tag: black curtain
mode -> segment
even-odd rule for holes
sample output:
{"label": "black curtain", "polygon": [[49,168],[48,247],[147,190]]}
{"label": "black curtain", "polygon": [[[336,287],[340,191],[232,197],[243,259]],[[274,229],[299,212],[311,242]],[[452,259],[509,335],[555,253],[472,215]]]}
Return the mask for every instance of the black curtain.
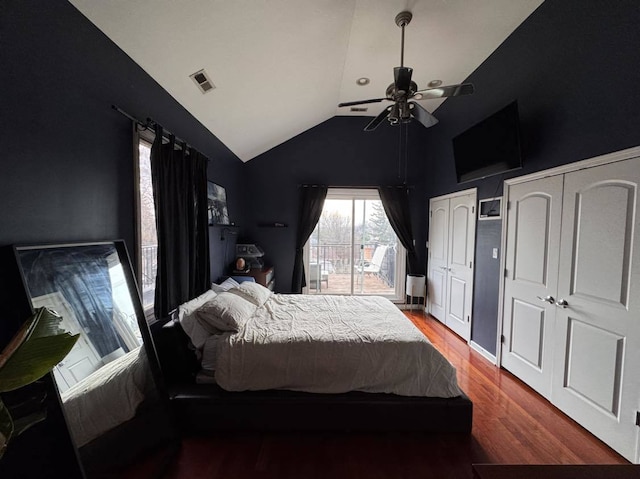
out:
{"label": "black curtain", "polygon": [[303,248],[318,222],[320,218],[327,193],[327,186],[317,185],[309,186],[305,185],[301,187],[300,207],[298,225],[296,237],[296,247],[291,289],[293,293],[302,293],[302,288],[306,286],[306,281],[303,260]]}
{"label": "black curtain", "polygon": [[151,151],[151,164],[158,242],[157,270],[154,311],[157,318],[166,317],[171,311],[184,302],[201,294],[210,287],[209,238],[207,204],[207,158],[197,151],[183,143],[177,150],[175,137],[171,135],[167,144],[163,144],[163,131],[161,126],[156,125],[155,138]]}
{"label": "black curtain", "polygon": [[407,187],[402,186],[400,187],[379,187],[378,190],[387,217],[394,231],[407,252],[407,274],[419,274],[417,257],[413,237],[411,221],[409,198],[409,191]]}

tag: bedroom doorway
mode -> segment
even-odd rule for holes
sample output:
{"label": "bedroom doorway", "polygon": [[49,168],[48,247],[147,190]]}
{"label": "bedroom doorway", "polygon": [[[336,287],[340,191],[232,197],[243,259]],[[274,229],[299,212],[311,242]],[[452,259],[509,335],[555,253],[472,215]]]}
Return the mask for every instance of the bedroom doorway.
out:
{"label": "bedroom doorway", "polygon": [[384,296],[394,300],[400,300],[403,294],[402,287],[405,270],[405,251],[396,236],[386,216],[377,189],[343,189],[329,188],[321,217],[305,248],[307,280],[307,294],[375,295]]}

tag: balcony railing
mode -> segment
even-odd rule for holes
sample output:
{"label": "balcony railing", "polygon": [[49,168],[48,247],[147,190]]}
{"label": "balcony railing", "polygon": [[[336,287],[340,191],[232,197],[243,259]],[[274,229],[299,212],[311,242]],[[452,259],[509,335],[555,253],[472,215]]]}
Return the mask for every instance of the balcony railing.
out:
{"label": "balcony railing", "polygon": [[146,245],[141,247],[141,284],[140,286],[142,297],[143,308],[147,311],[152,312],[155,295],[155,285],[157,269],[157,245]]}
{"label": "balcony railing", "polygon": [[[325,243],[318,245],[312,245],[310,249],[310,263],[315,263],[320,265],[320,270],[325,273],[331,275],[351,275],[352,269],[354,270],[358,265],[362,265],[371,260],[375,250],[381,244],[376,244],[372,243],[354,247],[350,244],[339,243],[335,244]],[[382,261],[379,272],[376,273],[376,277],[383,281],[388,288],[393,289],[395,285],[396,253],[396,244],[388,245],[388,247]],[[357,271],[353,272],[358,275]]]}

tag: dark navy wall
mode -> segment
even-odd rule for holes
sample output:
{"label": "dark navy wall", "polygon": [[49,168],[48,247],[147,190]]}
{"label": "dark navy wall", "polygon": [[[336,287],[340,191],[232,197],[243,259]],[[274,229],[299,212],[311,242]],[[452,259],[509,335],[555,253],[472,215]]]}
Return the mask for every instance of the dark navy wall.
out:
{"label": "dark navy wall", "polygon": [[640,49],[636,48],[640,39],[640,8],[635,0],[606,1],[602,0],[546,0],[468,79],[477,87],[474,95],[445,102],[436,112],[441,124],[427,131],[430,147],[437,160],[431,164],[428,186],[436,195],[472,186],[480,187],[480,197],[490,197],[495,187],[495,177],[476,183],[456,185],[451,143],[451,138],[513,100],[518,100],[524,145],[524,169],[505,175],[505,179],[637,145],[640,137],[637,126],[640,114],[637,86],[640,75]]}
{"label": "dark navy wall", "polygon": [[[447,100],[435,113],[441,123],[427,132],[428,149],[436,160],[429,163],[425,190],[432,196],[478,186],[478,199],[492,197],[502,193],[501,182],[505,178],[517,176],[623,149],[640,144],[640,95],[637,88],[640,83],[640,8],[635,0],[608,1],[600,0],[547,0],[467,79],[475,84],[476,93],[469,97]],[[462,185],[456,185],[451,139],[456,135],[514,99],[518,100],[523,138],[524,169],[509,174]],[[495,353],[499,269],[486,255],[501,245],[494,226],[478,225],[477,233],[476,284],[473,320],[472,338],[491,353]]]}
{"label": "dark navy wall", "polygon": [[200,150],[210,158],[209,177],[227,188],[234,214],[241,216],[239,195],[235,194],[242,162],[196,120],[138,66],[67,1],[4,0],[0,5],[0,93],[2,100],[0,119],[0,143],[2,147],[0,170],[0,244],[32,242],[49,242],[124,238],[132,254],[134,245],[134,186],[131,121],[110,108],[113,103],[139,119],[152,118]]}
{"label": "dark navy wall", "polygon": [[[399,169],[400,128],[383,124],[375,132],[364,132],[363,129],[370,119],[359,117],[335,117],[247,163],[245,169],[247,191],[245,207],[247,222],[242,231],[265,250],[267,261],[275,265],[276,289],[280,292],[290,292],[298,212],[299,184],[323,184],[333,187],[371,187],[402,184],[405,173],[403,162]],[[410,195],[413,200],[412,214],[417,244],[424,245],[426,232],[425,215],[427,199],[424,192],[424,164],[429,155],[423,137],[425,130],[422,126],[412,124],[408,131],[410,148],[407,152],[407,173]],[[258,228],[260,222],[282,222],[288,224],[288,228]],[[419,247],[420,264],[425,265],[424,248]]]}
{"label": "dark navy wall", "polygon": [[[140,119],[151,117],[210,157],[209,177],[227,188],[233,213],[241,216],[239,195],[235,194],[242,163],[139,67],[65,0],[32,1],[28,0],[1,0],[0,5],[0,199],[0,244],[98,240],[123,238],[132,254],[134,245],[134,184],[132,122],[110,108],[113,103]],[[46,380],[49,401],[48,420],[35,426],[14,441],[0,464],[1,477],[46,477],[61,469],[71,477],[81,477],[74,468],[76,460],[51,380],[49,376]],[[0,260],[0,282],[5,313],[0,321],[0,338],[6,338],[27,315],[22,292],[12,290],[17,272],[8,269],[6,262]]]}
{"label": "dark navy wall", "polygon": [[[502,254],[500,250],[502,229],[503,222],[500,218],[490,220],[481,220],[477,222],[476,235],[475,266],[476,275],[474,287],[473,321],[471,325],[471,336],[474,342],[482,346],[488,351],[495,355],[498,324],[498,295],[497,286],[500,276],[500,259]],[[493,248],[498,248],[497,258],[493,258]]]}

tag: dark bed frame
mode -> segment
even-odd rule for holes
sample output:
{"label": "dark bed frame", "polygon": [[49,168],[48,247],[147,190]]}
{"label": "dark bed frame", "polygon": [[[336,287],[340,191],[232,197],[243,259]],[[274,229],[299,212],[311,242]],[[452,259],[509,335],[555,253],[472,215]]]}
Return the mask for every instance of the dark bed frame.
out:
{"label": "dark bed frame", "polygon": [[353,392],[342,394],[322,394],[277,390],[238,392],[228,392],[213,384],[197,384],[194,378],[200,366],[193,351],[189,346],[189,339],[177,321],[169,320],[163,325],[157,323],[153,329],[153,336],[160,364],[178,426],[185,432],[196,433],[215,431],[418,431],[434,433],[470,433],[472,426],[472,403],[466,395],[450,399],[400,396],[392,394]]}

